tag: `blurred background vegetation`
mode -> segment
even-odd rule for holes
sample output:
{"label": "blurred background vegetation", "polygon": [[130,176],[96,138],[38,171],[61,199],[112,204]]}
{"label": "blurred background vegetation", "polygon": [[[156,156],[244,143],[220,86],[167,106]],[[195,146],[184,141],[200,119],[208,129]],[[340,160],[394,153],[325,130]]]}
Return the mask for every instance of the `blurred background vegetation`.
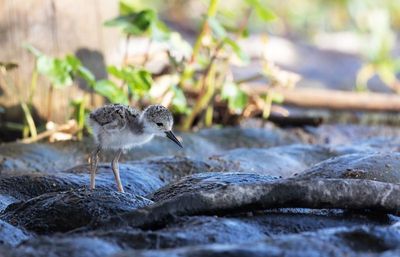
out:
{"label": "blurred background vegetation", "polygon": [[[107,38],[118,35],[118,42],[114,45],[119,54],[109,63],[103,63],[101,68],[89,62],[77,52],[51,51],[25,39],[18,47],[27,52],[34,62],[30,67],[22,60],[5,55],[0,58],[0,84],[3,97],[0,101],[2,140],[24,138],[24,142],[31,142],[49,137],[54,140],[69,139],[81,139],[86,129],[86,116],[90,110],[106,102],[129,104],[138,108],[157,103],[167,106],[174,112],[177,125],[182,130],[220,125],[234,125],[247,118],[256,117],[267,119],[273,114],[288,118],[292,111],[283,105],[288,97],[284,92],[298,88],[309,88],[354,91],[364,93],[369,90],[390,94],[400,93],[400,84],[397,76],[400,70],[399,49],[396,44],[400,25],[400,1],[346,0],[311,1],[297,0],[280,1],[272,0],[221,1],[217,0],[191,1],[178,0],[166,1],[155,0],[151,1],[124,0],[113,3],[117,8],[112,16],[98,22]],[[16,97],[19,119],[9,118],[10,106],[5,99],[7,94]],[[69,103],[61,116],[57,110],[61,100]],[[56,5],[64,1],[50,1],[50,6],[59,13],[65,11]],[[78,93],[64,94],[69,87],[84,88]],[[64,32],[80,33],[80,26],[71,26]],[[19,78],[21,68],[30,76],[25,81]],[[103,2],[94,0],[87,8],[96,8]],[[3,29],[4,38],[11,41],[10,33]],[[345,71],[336,71],[332,64],[344,67]],[[8,27],[4,20],[0,20],[0,27]],[[314,83],[315,77],[321,77],[319,84]],[[56,35],[62,39],[72,35]],[[7,4],[8,0],[1,0],[0,4]],[[323,70],[321,74],[313,71],[319,69]],[[49,19],[46,23],[57,22]],[[51,33],[42,36],[52,37]]]}

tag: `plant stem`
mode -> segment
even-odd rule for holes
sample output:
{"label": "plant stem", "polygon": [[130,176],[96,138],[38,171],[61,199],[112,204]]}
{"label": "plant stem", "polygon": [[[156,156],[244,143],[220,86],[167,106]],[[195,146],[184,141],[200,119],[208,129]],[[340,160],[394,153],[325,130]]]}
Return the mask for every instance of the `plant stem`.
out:
{"label": "plant stem", "polygon": [[236,84],[240,84],[250,82],[256,80],[261,79],[265,77],[263,74],[254,74],[254,75],[244,78],[240,79],[235,81]]}
{"label": "plant stem", "polygon": [[207,127],[211,127],[211,126],[213,122],[213,113],[214,109],[212,104],[208,106],[206,110],[205,119],[205,126]]}
{"label": "plant stem", "polygon": [[210,0],[210,3],[207,12],[206,16],[202,22],[200,32],[195,42],[190,62],[193,63],[196,59],[201,47],[203,39],[206,34],[208,27],[208,18],[213,17],[214,17],[216,13],[219,0]]}
{"label": "plant stem", "polygon": [[29,90],[28,105],[32,106],[33,100],[34,95],[36,90],[38,77],[38,73],[35,65],[33,72],[32,70],[31,81],[30,88]]}
{"label": "plant stem", "polygon": [[147,47],[145,53],[144,59],[142,63],[142,66],[144,69],[148,61],[150,56],[150,52],[153,41],[151,37],[148,42]]}
{"label": "plant stem", "polygon": [[37,132],[35,124],[33,118],[31,114],[30,108],[28,106],[25,102],[21,102],[20,104],[25,116],[26,121],[28,124],[30,133],[32,138],[34,138],[37,136]]}
{"label": "plant stem", "polygon": [[189,115],[184,119],[182,128],[184,131],[188,131],[192,125],[194,120],[199,113],[205,108],[206,108],[213,96],[215,91],[215,83],[214,78],[215,74],[214,69],[215,65],[212,64],[209,69],[207,73],[203,78],[204,87],[207,90],[203,93],[205,94],[200,95],[194,107]]}
{"label": "plant stem", "polygon": [[263,113],[262,115],[264,119],[266,119],[270,116],[272,103],[272,93],[267,93],[265,97],[264,107],[263,109]]}
{"label": "plant stem", "polygon": [[129,46],[130,36],[129,33],[126,37],[126,44],[123,58],[122,62],[122,66],[124,66],[128,63],[129,51]]}
{"label": "plant stem", "polygon": [[50,121],[51,117],[52,107],[53,97],[54,89],[53,85],[50,85],[49,91],[48,91],[47,108],[47,121]]}
{"label": "plant stem", "polygon": [[85,108],[87,100],[86,94],[82,100],[80,104],[79,103],[77,118],[78,127],[77,138],[78,140],[82,140],[83,136],[83,130],[85,123]]}

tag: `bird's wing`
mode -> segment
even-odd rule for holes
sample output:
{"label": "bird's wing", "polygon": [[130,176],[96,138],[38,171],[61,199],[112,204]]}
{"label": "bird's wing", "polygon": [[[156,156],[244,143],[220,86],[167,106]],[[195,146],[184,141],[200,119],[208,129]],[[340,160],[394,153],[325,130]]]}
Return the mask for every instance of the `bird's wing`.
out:
{"label": "bird's wing", "polygon": [[100,108],[94,111],[90,115],[90,119],[96,122],[105,130],[110,132],[115,131],[119,131],[123,130],[126,126],[128,121],[128,116],[132,116],[137,117],[139,116],[139,112],[135,109],[131,107],[119,104],[115,104],[111,105],[107,105]]}

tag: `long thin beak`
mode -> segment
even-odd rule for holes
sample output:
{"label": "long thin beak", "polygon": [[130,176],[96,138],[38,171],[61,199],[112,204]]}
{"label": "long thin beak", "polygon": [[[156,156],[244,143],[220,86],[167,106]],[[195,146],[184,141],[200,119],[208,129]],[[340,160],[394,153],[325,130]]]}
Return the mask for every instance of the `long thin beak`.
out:
{"label": "long thin beak", "polygon": [[171,140],[176,143],[179,147],[183,148],[182,144],[180,142],[173,133],[172,131],[168,131],[164,133],[166,134],[166,136]]}

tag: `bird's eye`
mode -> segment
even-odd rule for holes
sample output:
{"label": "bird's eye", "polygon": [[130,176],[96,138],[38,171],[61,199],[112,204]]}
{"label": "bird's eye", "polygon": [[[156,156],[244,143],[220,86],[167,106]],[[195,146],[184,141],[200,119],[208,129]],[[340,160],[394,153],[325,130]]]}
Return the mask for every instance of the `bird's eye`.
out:
{"label": "bird's eye", "polygon": [[159,127],[162,127],[163,125],[163,123],[157,123],[155,124]]}

